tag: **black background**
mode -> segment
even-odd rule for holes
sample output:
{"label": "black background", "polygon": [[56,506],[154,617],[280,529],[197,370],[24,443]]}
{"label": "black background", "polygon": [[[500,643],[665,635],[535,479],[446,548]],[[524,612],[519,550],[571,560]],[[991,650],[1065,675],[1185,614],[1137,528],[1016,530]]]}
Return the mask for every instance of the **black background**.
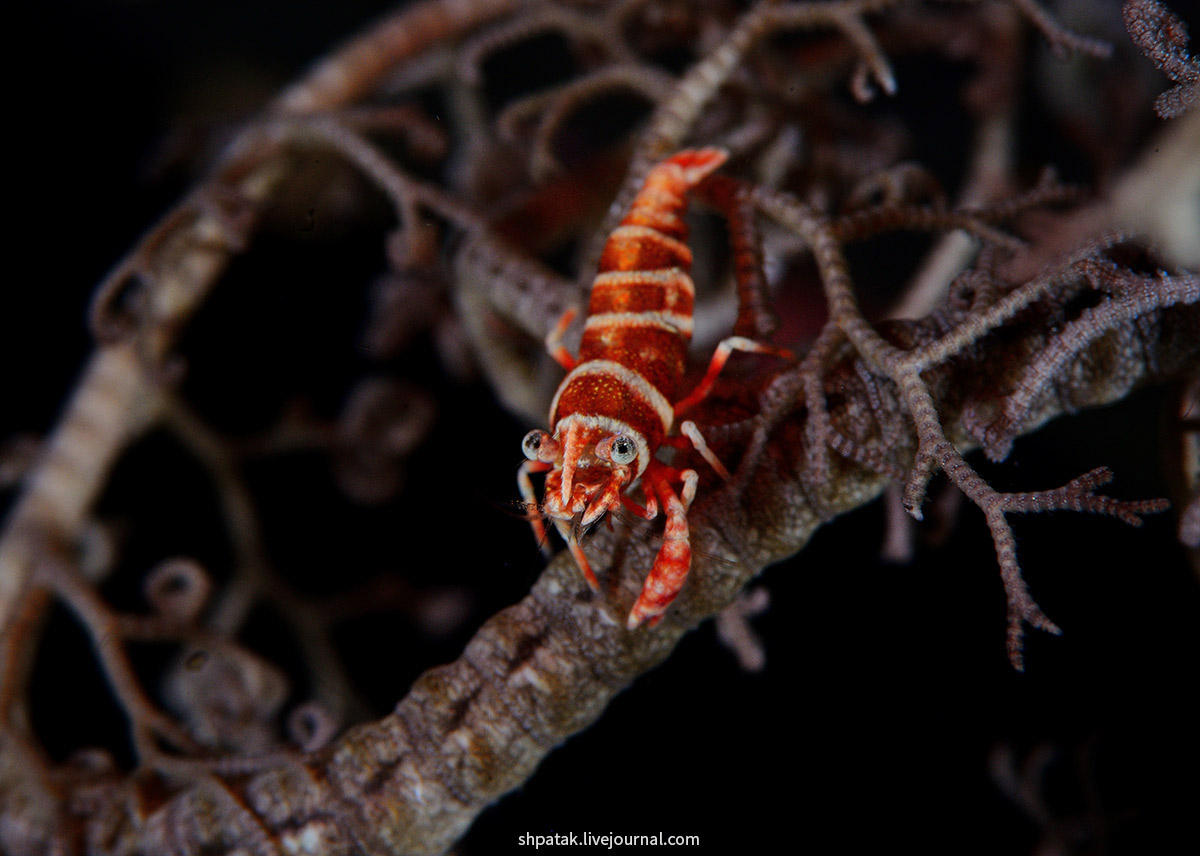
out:
{"label": "black background", "polygon": [[[1200,749],[1194,688],[1200,667],[1200,590],[1166,512],[1134,531],[1113,520],[1058,514],[1015,520],[1021,563],[1034,596],[1065,635],[1029,634],[1024,675],[1011,671],[1004,653],[1004,598],[982,516],[967,508],[945,545],[921,548],[914,564],[897,568],[877,559],[884,518],[878,502],[823,528],[802,555],[763,574],[772,609],[755,622],[766,644],[767,669],[743,674],[707,625],[689,636],[669,662],[617,699],[599,723],[551,755],[528,785],[484,813],[459,849],[464,855],[511,851],[521,833],[699,834],[704,852],[866,853],[907,846],[926,853],[1032,853],[1046,831],[1002,793],[989,773],[989,758],[1046,752],[1045,800],[1068,853],[1197,853]],[[35,47],[18,62],[9,127],[8,272],[0,300],[0,437],[48,429],[90,347],[84,319],[89,290],[189,183],[188,170],[170,159],[227,133],[314,58],[387,6],[379,3],[258,2],[121,2],[44,4],[30,21],[13,21],[9,39]],[[354,350],[370,276],[382,267],[381,226],[296,248],[283,237],[274,257],[234,269],[184,342],[191,369],[185,389],[212,422],[233,433],[259,430],[286,390],[302,390],[332,414],[349,379],[368,371],[399,374],[446,392],[437,429],[413,463],[406,498],[384,509],[360,509],[328,499],[328,475],[314,458],[253,470],[276,565],[317,594],[330,567],[362,574],[396,569],[421,585],[461,584],[475,592],[471,618],[449,638],[426,638],[399,618],[369,618],[338,639],[367,695],[385,712],[423,668],[453,658],[482,618],[523,596],[540,564],[526,527],[506,513],[525,425],[498,410],[483,385],[460,388],[434,366],[427,343],[380,367]],[[1067,417],[1018,445],[1005,465],[979,467],[1000,488],[1052,487],[1100,464],[1115,470],[1114,496],[1165,496],[1170,489],[1161,453],[1166,390],[1150,389],[1107,411]],[[219,573],[223,547],[209,543],[217,524],[202,473],[163,437],[151,437],[126,457],[101,508],[115,518],[141,520],[129,540],[123,572],[130,580],[163,555],[197,553]],[[48,747],[57,756],[104,738],[121,754],[120,729],[69,619],[59,614],[49,633],[65,650],[44,652],[34,701]],[[138,609],[134,585],[117,578],[106,593],[124,607]]]}

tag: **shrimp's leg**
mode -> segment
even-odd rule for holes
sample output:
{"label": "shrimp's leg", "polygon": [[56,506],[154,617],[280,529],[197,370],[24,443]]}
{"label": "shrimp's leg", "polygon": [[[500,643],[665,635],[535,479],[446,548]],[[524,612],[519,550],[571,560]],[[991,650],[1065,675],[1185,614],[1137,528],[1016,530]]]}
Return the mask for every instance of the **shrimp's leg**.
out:
{"label": "shrimp's leg", "polygon": [[546,348],[551,357],[567,371],[571,371],[577,364],[576,358],[571,355],[562,342],[567,330],[577,313],[574,308],[568,308],[563,313],[556,325],[547,335],[545,341]]}
{"label": "shrimp's leg", "polygon": [[590,588],[594,591],[599,591],[600,587],[598,580],[586,556],[578,542],[574,529],[570,522],[555,518],[555,524],[560,534],[564,538],[571,553]]}
{"label": "shrimp's leg", "polygon": [[657,496],[666,513],[666,522],[662,545],[641,592],[628,617],[627,626],[631,631],[647,621],[652,627],[658,623],[683,586],[690,568],[691,554],[687,512],[695,495],[698,477],[694,470],[685,470],[677,473],[683,484],[682,490],[678,496],[669,484],[669,476],[676,474],[670,468],[652,463],[646,474],[648,486]]}
{"label": "shrimp's leg", "polygon": [[519,468],[517,475],[518,487],[524,504],[526,508],[526,514],[540,549],[544,556],[549,557],[550,553],[545,527],[541,519],[538,515],[538,505],[536,496],[529,474],[537,472],[545,472],[553,468],[552,464],[546,462],[526,460]]}
{"label": "shrimp's leg", "polygon": [[678,416],[695,406],[709,394],[717,378],[733,351],[738,351],[771,354],[787,359],[793,359],[793,354],[786,350],[763,344],[742,336],[734,336],[722,340],[715,350],[705,375],[691,393],[674,406],[674,414]]}
{"label": "shrimp's leg", "polygon": [[717,474],[727,481],[731,480],[731,475],[727,469],[710,449],[695,423],[686,419],[680,426],[680,431]]}

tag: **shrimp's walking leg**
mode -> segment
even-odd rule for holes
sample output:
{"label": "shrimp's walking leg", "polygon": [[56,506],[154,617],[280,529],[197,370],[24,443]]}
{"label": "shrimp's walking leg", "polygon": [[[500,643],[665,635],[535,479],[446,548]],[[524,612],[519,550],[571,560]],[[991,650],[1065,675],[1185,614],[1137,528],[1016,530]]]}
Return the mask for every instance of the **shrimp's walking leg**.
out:
{"label": "shrimp's walking leg", "polygon": [[713,469],[719,475],[726,481],[731,480],[731,475],[727,469],[716,456],[707,444],[695,423],[689,420],[682,422],[680,428],[681,433]]}
{"label": "shrimp's walking leg", "polygon": [[[645,474],[648,486],[658,498],[666,513],[666,521],[663,543],[641,592],[628,617],[627,626],[631,631],[647,621],[652,627],[661,620],[663,614],[677,596],[685,581],[690,567],[691,551],[687,518],[687,511],[695,495],[698,477],[694,470],[674,471],[653,461]],[[676,475],[683,481],[683,489],[678,496],[670,486],[669,478]]]}
{"label": "shrimp's walking leg", "polygon": [[538,505],[532,482],[529,477],[530,473],[539,472],[545,472],[553,468],[552,464],[546,462],[526,460],[519,468],[517,475],[518,486],[526,511],[526,517],[531,526],[540,549],[544,556],[549,557],[550,553],[545,527],[541,519],[538,515]]}
{"label": "shrimp's walking leg", "polygon": [[567,330],[578,312],[573,308],[568,308],[564,312],[555,326],[547,335],[545,339],[545,344],[548,354],[568,372],[575,368],[577,364],[576,358],[572,356],[562,342]]}
{"label": "shrimp's walking leg", "polygon": [[674,415],[679,416],[707,397],[719,374],[733,351],[739,351],[772,354],[785,359],[792,359],[793,355],[789,351],[760,343],[742,336],[734,336],[722,340],[715,350],[705,375],[692,392],[674,406]]}
{"label": "shrimp's walking leg", "polygon": [[555,524],[560,534],[566,542],[567,546],[589,586],[594,591],[599,591],[600,587],[598,580],[586,556],[578,542],[574,529],[569,521],[555,519]]}

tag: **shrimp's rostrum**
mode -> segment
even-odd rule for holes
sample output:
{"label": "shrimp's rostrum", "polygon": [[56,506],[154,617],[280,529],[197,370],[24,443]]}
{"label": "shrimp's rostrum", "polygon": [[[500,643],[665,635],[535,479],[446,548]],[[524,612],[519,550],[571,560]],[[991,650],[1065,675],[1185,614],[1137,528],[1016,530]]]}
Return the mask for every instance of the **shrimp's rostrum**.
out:
{"label": "shrimp's rostrum", "polygon": [[[549,419],[553,434],[535,429],[523,439],[526,460],[517,476],[524,501],[532,507],[536,501],[529,474],[547,471],[541,513],[554,521],[590,586],[598,590],[598,582],[574,533],[621,507],[649,520],[661,509],[666,513],[664,540],[627,622],[629,628],[659,621],[684,584],[691,560],[687,515],[699,477],[693,469],[677,469],[656,459],[657,449],[670,437],[677,415],[705,397],[731,350],[773,351],[741,337],[726,339],[717,349],[704,380],[682,402],[676,399],[692,334],[694,289],[689,273],[693,256],[687,244],[686,195],[726,160],[726,151],[710,148],[680,152],[652,168],[623,221],[607,240],[592,288],[582,342],[576,359],[558,341],[572,317],[568,312],[548,340],[552,354],[568,371],[551,404]],[[679,430],[723,477],[729,477],[692,422],[683,422]],[[641,506],[625,493],[640,480],[646,503]],[[545,538],[540,518],[530,518],[539,541]]]}

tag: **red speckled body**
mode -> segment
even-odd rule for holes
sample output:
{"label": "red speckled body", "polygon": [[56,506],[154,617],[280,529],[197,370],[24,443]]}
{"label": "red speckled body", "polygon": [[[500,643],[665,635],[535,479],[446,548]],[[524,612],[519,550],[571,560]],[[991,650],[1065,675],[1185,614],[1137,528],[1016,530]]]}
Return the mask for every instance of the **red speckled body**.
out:
{"label": "red speckled body", "polygon": [[[684,218],[687,192],[726,161],[726,153],[715,148],[681,152],[652,168],[627,215],[606,243],[593,285],[578,359],[573,358],[560,346],[551,350],[568,371],[550,407],[550,421],[555,433],[531,432],[526,438],[527,461],[518,477],[526,501],[534,500],[528,473],[548,471],[542,512],[555,521],[590,584],[598,585],[572,529],[567,523],[580,515],[579,526],[588,526],[609,510],[623,506],[648,519],[656,516],[660,502],[667,515],[664,543],[628,620],[629,627],[657,621],[683,585],[691,560],[686,513],[696,490],[697,474],[692,470],[678,470],[655,460],[655,453],[674,428],[677,397],[692,333],[694,290],[689,274],[692,258]],[[684,423],[684,434],[724,473],[691,423]],[[623,491],[641,478],[646,499],[644,508],[629,500]],[[559,334],[570,320],[569,314],[559,326]],[[535,531],[542,533],[540,521],[534,521]],[[677,495],[672,483],[683,484]]]}

